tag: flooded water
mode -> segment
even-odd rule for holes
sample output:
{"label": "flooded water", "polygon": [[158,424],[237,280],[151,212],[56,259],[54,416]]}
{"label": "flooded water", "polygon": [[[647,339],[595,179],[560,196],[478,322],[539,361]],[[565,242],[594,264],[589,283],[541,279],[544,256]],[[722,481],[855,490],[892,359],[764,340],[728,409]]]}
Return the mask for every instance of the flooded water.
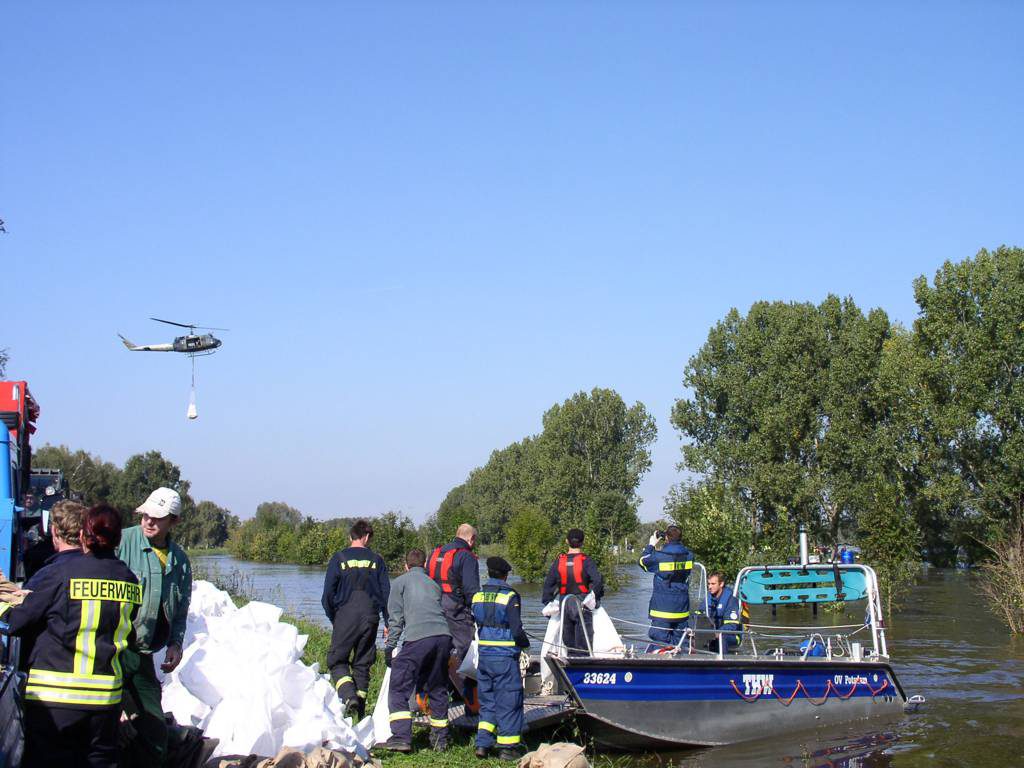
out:
{"label": "flooded water", "polygon": [[[937,766],[1024,766],[1024,638],[1014,638],[987,610],[975,586],[978,576],[964,571],[925,569],[889,631],[891,661],[907,695],[921,694],[928,700],[920,712],[889,723],[873,721],[729,747],[639,756],[628,761],[637,766],[668,766],[740,768],[760,766],[843,766],[863,768]],[[226,575],[237,569],[257,597],[279,605],[291,613],[329,626],[320,604],[324,568],[242,562],[223,555],[194,558],[197,566]],[[615,618],[644,623],[651,579],[634,567],[623,570],[625,586],[602,603]],[[540,614],[540,587],[517,585],[524,598],[524,621],[531,636],[543,636],[545,621]],[[821,621],[850,624],[852,616],[822,614]],[[779,623],[793,623],[793,617],[780,611]]]}

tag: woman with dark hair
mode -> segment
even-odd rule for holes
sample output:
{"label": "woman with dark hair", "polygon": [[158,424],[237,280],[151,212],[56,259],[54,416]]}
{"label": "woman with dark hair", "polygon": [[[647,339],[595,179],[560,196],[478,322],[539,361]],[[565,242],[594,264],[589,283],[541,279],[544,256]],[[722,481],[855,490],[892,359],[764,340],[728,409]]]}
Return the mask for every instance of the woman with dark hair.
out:
{"label": "woman with dark hair", "polygon": [[92,768],[112,768],[118,764],[117,739],[122,691],[122,673],[119,656],[133,638],[132,620],[142,600],[142,590],[133,572],[113,554],[121,535],[120,513],[106,505],[97,505],[84,512],[78,548],[68,543],[34,577],[31,591],[20,606],[10,607],[0,603],[0,613],[9,624],[11,634],[35,637],[28,661],[28,678],[25,699],[25,742],[24,768],[48,766],[88,766]]}

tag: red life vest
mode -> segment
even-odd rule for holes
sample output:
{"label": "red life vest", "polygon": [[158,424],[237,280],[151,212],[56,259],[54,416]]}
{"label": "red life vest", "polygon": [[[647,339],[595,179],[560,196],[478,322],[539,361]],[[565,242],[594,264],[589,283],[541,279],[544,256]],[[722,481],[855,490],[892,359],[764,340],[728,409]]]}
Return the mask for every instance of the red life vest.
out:
{"label": "red life vest", "polygon": [[461,593],[461,580],[457,577],[453,585],[451,578],[452,568],[456,554],[461,551],[466,551],[470,556],[475,557],[470,549],[453,548],[443,552],[444,547],[440,546],[433,551],[428,560],[428,567],[427,572],[429,577],[440,583],[443,593],[451,594],[457,591]]}
{"label": "red life vest", "polygon": [[[560,581],[559,595],[574,594],[587,594],[589,590],[588,586],[583,583],[583,565],[587,558],[585,554],[577,553],[573,554],[561,554],[558,559],[557,569]],[[572,561],[572,582],[570,585],[570,557]]]}

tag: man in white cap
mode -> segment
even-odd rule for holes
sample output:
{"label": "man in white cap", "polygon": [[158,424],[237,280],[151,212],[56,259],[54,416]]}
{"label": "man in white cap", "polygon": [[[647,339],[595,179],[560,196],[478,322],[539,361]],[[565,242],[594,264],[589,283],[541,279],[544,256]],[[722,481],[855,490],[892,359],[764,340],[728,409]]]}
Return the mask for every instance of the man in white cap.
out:
{"label": "man in white cap", "polygon": [[182,646],[192,587],[191,565],[185,552],[171,540],[170,533],[180,519],[181,501],[179,494],[170,488],[161,487],[153,491],[136,512],[141,515],[141,524],[123,531],[117,555],[138,577],[143,593],[143,603],[134,622],[136,648],[126,648],[121,656],[124,680],[123,706],[126,713],[137,716],[133,723],[138,734],[130,746],[131,764],[159,767],[164,764],[167,748],[167,731],[161,700],[161,687],[155,673],[153,654],[166,647],[165,659],[160,668],[166,673],[176,668],[182,658]]}

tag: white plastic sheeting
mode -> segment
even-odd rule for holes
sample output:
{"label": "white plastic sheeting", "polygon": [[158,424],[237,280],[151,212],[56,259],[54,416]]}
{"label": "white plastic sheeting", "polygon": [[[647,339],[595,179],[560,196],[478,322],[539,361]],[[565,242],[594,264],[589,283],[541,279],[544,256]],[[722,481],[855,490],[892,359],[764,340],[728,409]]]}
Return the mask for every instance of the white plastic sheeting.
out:
{"label": "white plastic sheeting", "polygon": [[[283,610],[273,605],[254,601],[239,609],[233,603],[228,594],[205,581],[195,581],[193,587],[182,660],[177,669],[163,678],[163,706],[180,724],[191,724],[203,730],[206,736],[220,740],[214,756],[230,754],[276,755],[283,746],[307,751],[321,744],[368,758],[368,749],[373,746],[372,724],[368,719],[356,727],[343,715],[341,702],[329,680],[319,673],[318,665],[306,666],[300,659],[309,636],[299,634],[295,626],[279,622]],[[158,671],[163,658],[154,658]]]}

